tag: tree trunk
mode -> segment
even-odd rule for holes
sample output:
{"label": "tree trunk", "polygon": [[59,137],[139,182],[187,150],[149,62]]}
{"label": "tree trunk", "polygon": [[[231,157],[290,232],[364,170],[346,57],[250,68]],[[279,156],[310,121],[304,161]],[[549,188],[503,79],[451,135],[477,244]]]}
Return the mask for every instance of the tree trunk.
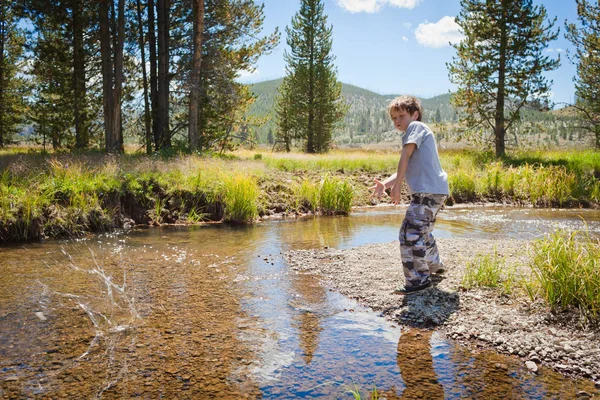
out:
{"label": "tree trunk", "polygon": [[110,30],[109,11],[110,7],[109,0],[101,0],[99,3],[99,19],[100,33],[101,55],[101,62],[103,97],[104,127],[105,135],[105,148],[107,152],[114,152],[116,140],[113,136],[114,131],[113,127],[114,123],[113,113],[114,107],[113,93],[112,88],[113,74],[111,54],[111,39]]}
{"label": "tree trunk", "polygon": [[506,9],[503,5],[502,20],[499,25],[501,29],[500,46],[499,52],[500,56],[498,71],[498,84],[495,113],[495,126],[494,130],[495,138],[495,151],[496,157],[501,157],[505,155],[505,122],[504,113],[505,103],[506,57],[506,51],[508,39],[507,36],[507,30],[505,21],[507,20]]}
{"label": "tree trunk", "polygon": [[[123,142],[121,120],[121,97],[123,73],[124,18],[124,0],[119,0],[118,7],[118,17],[115,17],[115,12],[112,1],[106,0],[101,0],[99,11],[100,33],[103,86],[103,102],[105,129],[106,151],[110,153],[121,153],[123,149]],[[112,32],[111,36],[111,26],[113,27]]]}
{"label": "tree trunk", "polygon": [[5,52],[4,52],[6,37],[6,24],[5,20],[6,16],[5,4],[0,1],[0,148],[5,147],[5,138],[7,135],[5,131],[5,125],[3,122],[5,118],[5,89],[6,87],[5,82],[6,76],[5,67]]}
{"label": "tree trunk", "polygon": [[148,0],[148,36],[149,46],[150,68],[150,93],[152,112],[151,110],[152,122],[152,126],[155,150],[160,150],[161,146],[161,140],[159,134],[160,117],[159,113],[158,90],[157,56],[157,46],[155,22],[155,4],[154,0]]}
{"label": "tree trunk", "polygon": [[169,127],[169,74],[168,70],[169,62],[169,0],[157,0],[158,38],[158,108],[159,122],[158,129],[161,145],[161,149],[166,149],[171,147]]}
{"label": "tree trunk", "polygon": [[308,125],[307,140],[306,153],[315,153],[315,131],[314,127],[315,101],[315,91],[314,87],[315,83],[314,70],[314,37],[309,37],[310,48],[309,69],[309,82],[308,105]]}
{"label": "tree trunk", "polygon": [[79,0],[71,1],[72,9],[73,43],[73,81],[74,103],[74,116],[76,143],[76,148],[81,149],[89,147],[89,135],[87,119],[86,94],[85,52],[83,43],[84,41],[84,32],[82,16],[82,4]]}
{"label": "tree trunk", "polygon": [[143,87],[144,109],[145,136],[146,152],[148,154],[152,154],[152,138],[151,119],[148,92],[148,84],[146,68],[145,47],[144,33],[140,0],[136,0],[137,19],[139,30],[139,38],[141,61],[142,73]]}
{"label": "tree trunk", "polygon": [[123,139],[122,118],[121,101],[122,93],[123,71],[123,58],[125,19],[125,0],[118,0],[118,9],[116,37],[116,45],[114,51],[114,75],[115,79],[114,86],[113,109],[114,124],[113,125],[113,136],[116,140],[115,147],[115,152],[123,153]]}
{"label": "tree trunk", "polygon": [[199,146],[198,117],[198,111],[200,92],[200,72],[202,57],[202,47],[204,24],[204,0],[193,0],[193,17],[194,23],[193,36],[193,64],[191,74],[189,108],[189,116],[188,135],[191,151],[202,150]]}

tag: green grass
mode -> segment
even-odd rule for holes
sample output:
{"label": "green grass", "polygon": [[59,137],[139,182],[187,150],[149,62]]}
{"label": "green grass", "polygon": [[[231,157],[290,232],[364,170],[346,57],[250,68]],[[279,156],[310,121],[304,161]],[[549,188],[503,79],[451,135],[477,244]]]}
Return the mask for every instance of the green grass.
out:
{"label": "green grass", "polygon": [[598,320],[600,316],[600,241],[591,239],[587,233],[581,232],[559,230],[535,242],[531,262],[531,268],[534,274],[534,281],[528,286],[528,294],[535,295],[535,287],[548,304],[554,308],[566,308],[573,307],[578,308],[584,317]]}
{"label": "green grass", "polygon": [[[44,236],[59,236],[114,229],[123,215],[141,208],[143,212],[137,214],[138,223],[184,220],[191,223],[203,220],[251,221],[275,203],[289,211],[309,211],[326,214],[349,213],[352,205],[370,205],[368,187],[374,178],[383,178],[395,171],[398,160],[398,151],[339,150],[317,155],[240,151],[220,157],[190,155],[152,156],[129,154],[114,157],[95,152],[77,154],[57,153],[52,154],[13,148],[0,151],[0,241],[37,239]],[[478,201],[496,201],[547,207],[561,206],[574,207],[588,203],[600,204],[600,152],[586,151],[517,153],[497,160],[490,152],[454,151],[440,152],[442,165],[448,173],[454,203]],[[281,188],[279,197],[264,192],[263,188]],[[233,182],[231,177],[241,174],[250,181]],[[144,220],[143,213],[147,213],[149,220]]]}
{"label": "green grass", "polygon": [[600,321],[600,240],[591,238],[587,232],[558,230],[533,243],[529,266],[532,273],[528,276],[517,276],[515,266],[508,267],[495,250],[493,254],[479,254],[471,261],[467,263],[465,274],[462,281],[463,288],[487,287],[499,289],[504,295],[523,290],[533,302],[539,298],[555,310],[577,309],[583,318],[592,321]]}
{"label": "green grass", "polygon": [[319,205],[323,213],[328,214],[332,214],[339,212],[348,214],[350,212],[354,191],[349,182],[335,177],[327,176],[321,182],[319,193]]}
{"label": "green grass", "polygon": [[355,400],[364,400],[362,399],[376,400],[380,399],[380,394],[375,384],[373,386],[373,390],[367,393],[367,394],[364,398],[361,388],[354,383],[351,387],[346,385],[341,386],[345,391],[345,393],[352,395]]}
{"label": "green grass", "polygon": [[481,287],[500,288],[502,293],[509,294],[513,291],[515,284],[515,267],[507,267],[503,258],[499,256],[495,248],[493,255],[487,254],[480,254],[476,255],[475,259],[467,263],[466,269],[462,281],[462,286],[466,289],[477,287]]}
{"label": "green grass", "polygon": [[225,176],[223,180],[223,198],[225,206],[225,220],[232,222],[251,222],[258,217],[257,201],[259,192],[255,179],[241,174],[237,174],[232,176]]}
{"label": "green grass", "polygon": [[514,202],[518,204],[527,203],[542,207],[559,206],[575,206],[581,202],[599,203],[600,196],[600,153],[591,151],[574,152],[520,153],[513,156],[496,159],[490,154],[467,151],[457,152],[441,153],[442,165],[449,175],[449,185],[455,201],[476,201],[481,200]]}
{"label": "green grass", "polygon": [[295,205],[297,210],[302,206],[309,210],[313,212],[317,211],[319,204],[320,191],[318,185],[305,178],[301,183],[294,186],[294,191]]}
{"label": "green grass", "polygon": [[[391,152],[375,152],[356,150],[336,150],[325,154],[307,154],[294,152],[290,153],[262,153],[259,159],[262,162],[269,168],[289,172],[321,171],[333,173],[337,172],[352,173],[357,171],[375,173],[382,171],[389,171],[396,168],[398,161],[398,154]],[[256,159],[253,152],[244,150],[240,150],[235,153],[242,159]]]}

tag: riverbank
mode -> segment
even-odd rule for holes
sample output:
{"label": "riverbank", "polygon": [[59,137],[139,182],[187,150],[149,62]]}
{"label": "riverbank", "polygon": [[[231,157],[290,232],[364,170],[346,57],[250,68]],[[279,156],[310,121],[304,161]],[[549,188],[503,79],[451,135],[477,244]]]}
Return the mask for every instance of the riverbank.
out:
{"label": "riverbank", "polygon": [[[321,155],[266,153],[240,151],[232,154],[213,156],[181,155],[168,158],[135,154],[114,156],[95,153],[76,155],[68,154],[0,153],[0,243],[32,241],[47,238],[68,238],[129,228],[139,225],[190,224],[213,222],[249,223],[273,217],[293,217],[306,214],[348,214],[353,206],[369,206],[378,202],[369,196],[373,179],[383,179],[395,170],[398,155],[394,152],[336,151]],[[441,152],[442,163],[448,174],[452,195],[446,204],[489,203],[537,207],[594,208],[600,206],[600,154],[591,151],[540,154],[534,153],[496,161],[490,154],[464,151]]]}
{"label": "riverbank", "polygon": [[308,273],[318,275],[328,287],[354,299],[378,312],[384,317],[403,325],[441,330],[448,337],[474,349],[493,349],[498,352],[520,358],[533,374],[541,368],[550,368],[569,376],[592,379],[600,391],[600,327],[587,324],[576,311],[553,312],[541,302],[532,302],[524,293],[501,294],[496,290],[486,288],[462,289],[462,282],[468,263],[483,254],[498,254],[522,276],[528,276],[531,272],[528,262],[532,242],[515,240],[459,239],[455,238],[437,241],[447,269],[446,273],[435,279],[433,288],[406,296],[393,294],[393,290],[403,282],[398,242],[368,245],[345,250],[327,249],[288,251],[285,256],[291,268],[301,273]]}

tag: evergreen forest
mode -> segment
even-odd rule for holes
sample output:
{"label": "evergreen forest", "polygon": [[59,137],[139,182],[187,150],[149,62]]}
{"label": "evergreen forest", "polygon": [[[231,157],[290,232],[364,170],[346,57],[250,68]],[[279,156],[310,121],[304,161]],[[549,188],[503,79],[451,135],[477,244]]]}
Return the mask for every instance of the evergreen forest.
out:
{"label": "evergreen forest", "polygon": [[[400,135],[394,129],[387,113],[387,106],[390,100],[400,94],[380,94],[349,84],[342,84],[342,95],[349,108],[341,124],[334,132],[334,146],[347,147],[385,149],[388,145],[396,146],[400,141]],[[553,110],[530,106],[521,111],[521,120],[514,127],[507,139],[507,147],[512,148],[553,148],[559,146],[588,147],[593,145],[593,136],[581,126],[581,122],[573,108],[569,107]],[[424,111],[423,120],[431,125],[443,147],[448,148],[460,148],[472,146],[492,146],[493,138],[488,131],[466,129],[459,123],[460,113],[451,103],[451,92],[428,98],[420,98]],[[246,137],[250,136],[257,144],[273,145],[276,128],[273,106],[274,99],[282,79],[277,79],[251,84],[250,89],[256,98],[247,113],[249,119],[261,121],[261,125],[246,126]]]}

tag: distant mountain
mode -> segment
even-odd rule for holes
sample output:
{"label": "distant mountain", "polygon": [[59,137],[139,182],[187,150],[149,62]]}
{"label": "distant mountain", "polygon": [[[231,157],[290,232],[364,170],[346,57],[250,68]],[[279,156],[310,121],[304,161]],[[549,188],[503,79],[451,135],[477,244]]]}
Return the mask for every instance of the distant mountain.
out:
{"label": "distant mountain", "polygon": [[[349,110],[345,117],[342,125],[334,133],[334,139],[337,144],[360,144],[378,142],[393,134],[393,127],[387,112],[387,104],[398,95],[393,94],[383,95],[349,84],[342,84],[342,94],[349,105]],[[259,143],[266,143],[270,131],[273,136],[276,130],[275,115],[273,107],[278,88],[284,79],[277,79],[251,84],[250,88],[257,98],[250,108],[248,114],[249,116],[266,117],[267,121],[264,125],[254,128]],[[424,110],[423,121],[428,122],[434,121],[439,122],[450,121],[456,118],[456,113],[450,105],[450,94],[445,94],[428,99],[421,99]]]}

